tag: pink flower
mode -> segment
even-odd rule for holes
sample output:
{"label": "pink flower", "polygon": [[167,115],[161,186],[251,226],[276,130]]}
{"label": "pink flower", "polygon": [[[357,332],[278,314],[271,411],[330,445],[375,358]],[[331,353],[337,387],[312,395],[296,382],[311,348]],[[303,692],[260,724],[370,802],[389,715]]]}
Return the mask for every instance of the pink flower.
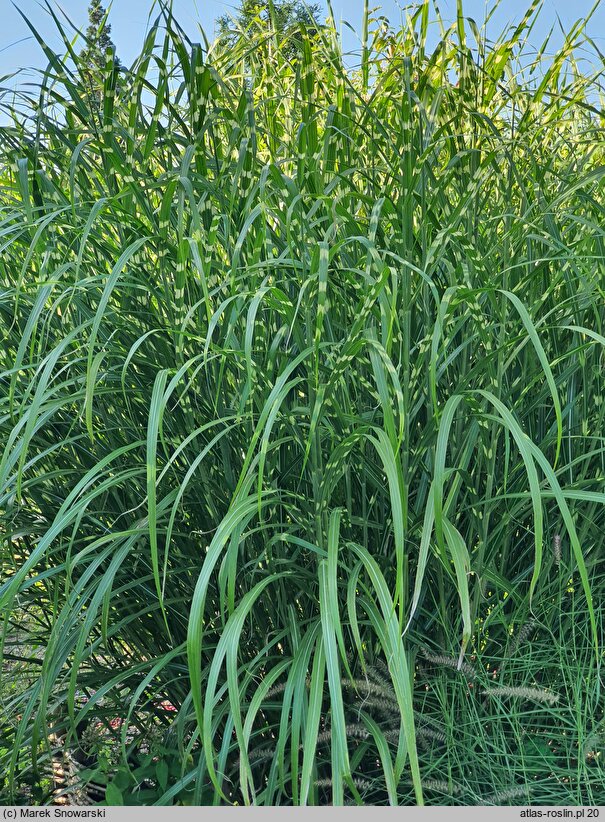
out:
{"label": "pink flower", "polygon": [[164,700],[159,703],[158,707],[166,711],[172,712],[176,712],[178,709],[168,700]]}

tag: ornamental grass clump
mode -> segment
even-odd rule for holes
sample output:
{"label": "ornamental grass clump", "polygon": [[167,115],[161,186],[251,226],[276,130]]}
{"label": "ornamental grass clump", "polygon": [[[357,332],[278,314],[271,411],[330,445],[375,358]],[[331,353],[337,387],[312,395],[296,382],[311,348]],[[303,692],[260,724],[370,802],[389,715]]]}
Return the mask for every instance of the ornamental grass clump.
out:
{"label": "ornamental grass clump", "polygon": [[[21,802],[33,784],[38,802],[49,801],[39,778],[49,764],[51,734],[76,745],[77,727],[100,716],[119,718],[120,775],[107,788],[112,801],[203,804],[423,804],[447,783],[450,803],[470,803],[530,784],[533,804],[603,804],[603,764],[577,751],[600,716],[604,526],[605,144],[599,58],[581,22],[557,46],[528,44],[538,4],[494,41],[459,9],[453,25],[436,19],[428,1],[412,7],[400,28],[366,12],[357,67],[344,58],[334,22],[281,33],[260,25],[229,41],[195,43],[164,5],[149,27],[139,56],[127,67],[109,49],[94,101],[68,25],[52,11],[66,53],[57,55],[31,25],[48,63],[35,83],[1,91],[0,162],[0,549],[3,667],[18,625],[35,672],[24,687],[1,695],[0,797]],[[146,715],[166,727],[171,767],[148,762],[142,799],[125,734]],[[506,660],[505,678],[500,669],[511,630],[530,614],[540,621],[540,635]],[[556,706],[480,696],[536,686],[540,693],[562,694]],[[554,568],[544,544],[555,527],[566,549]],[[442,664],[422,659],[422,647],[438,648]]]}

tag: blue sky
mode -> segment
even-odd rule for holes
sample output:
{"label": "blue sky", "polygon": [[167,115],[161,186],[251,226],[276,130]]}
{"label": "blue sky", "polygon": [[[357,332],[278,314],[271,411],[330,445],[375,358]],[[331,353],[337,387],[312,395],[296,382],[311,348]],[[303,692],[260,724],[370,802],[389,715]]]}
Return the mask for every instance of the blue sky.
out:
{"label": "blue sky", "polygon": [[[42,66],[45,61],[37,44],[29,34],[27,27],[10,0],[0,0],[0,77],[24,66]],[[113,0],[110,17],[113,39],[122,62],[127,64],[136,54],[144,36],[152,0]],[[238,0],[174,0],[174,7],[178,18],[194,39],[200,39],[196,34],[198,25],[202,25],[208,35],[213,35],[215,17],[233,10]],[[594,5],[594,0],[544,0],[544,6],[531,40],[540,45],[552,25],[558,26],[557,17],[566,29],[578,18],[585,15]],[[52,21],[40,0],[14,0],[15,4],[47,39],[50,45],[61,49],[54,34]],[[507,23],[518,21],[531,0],[502,0],[489,31],[496,33]],[[346,20],[356,32],[360,32],[363,0],[332,0],[335,14],[338,20]],[[64,11],[78,26],[85,27],[87,0],[53,0],[53,4]],[[605,52],[605,0],[600,0],[588,30],[601,49]],[[486,8],[485,0],[464,0],[465,13],[479,22],[483,20]],[[382,0],[382,12],[396,24],[401,15],[401,8],[407,1]],[[455,10],[455,0],[439,0],[438,4],[444,18],[451,19]],[[343,26],[343,42],[348,51],[356,48],[356,35]],[[370,6],[379,5],[378,0],[370,0]]]}

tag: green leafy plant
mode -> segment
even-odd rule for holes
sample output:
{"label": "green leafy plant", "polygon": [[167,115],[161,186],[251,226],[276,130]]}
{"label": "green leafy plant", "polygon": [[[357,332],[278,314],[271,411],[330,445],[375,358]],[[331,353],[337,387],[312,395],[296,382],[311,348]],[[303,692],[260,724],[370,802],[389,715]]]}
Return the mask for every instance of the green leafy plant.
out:
{"label": "green leafy plant", "polygon": [[[0,496],[2,645],[6,660],[16,620],[43,661],[29,685],[11,700],[15,738],[0,757],[8,797],[15,796],[23,773],[42,778],[53,733],[75,747],[83,721],[119,717],[118,762],[92,765],[106,775],[108,802],[283,804],[502,804],[601,804],[605,781],[594,735],[601,719],[604,474],[604,148],[600,69],[590,70],[583,55],[593,44],[579,23],[554,55],[527,47],[538,4],[494,42],[462,10],[431,46],[432,9],[425,1],[397,29],[365,10],[359,68],[347,68],[334,26],[298,32],[297,60],[291,60],[286,37],[260,32],[202,46],[191,40],[164,6],[132,66],[119,66],[108,50],[98,102],[86,94],[85,63],[57,15],[66,55],[56,55],[31,26],[49,62],[37,85],[1,98],[11,123],[0,128],[0,315],[4,334],[0,353]],[[148,715],[171,728],[160,758],[131,760]]]}

